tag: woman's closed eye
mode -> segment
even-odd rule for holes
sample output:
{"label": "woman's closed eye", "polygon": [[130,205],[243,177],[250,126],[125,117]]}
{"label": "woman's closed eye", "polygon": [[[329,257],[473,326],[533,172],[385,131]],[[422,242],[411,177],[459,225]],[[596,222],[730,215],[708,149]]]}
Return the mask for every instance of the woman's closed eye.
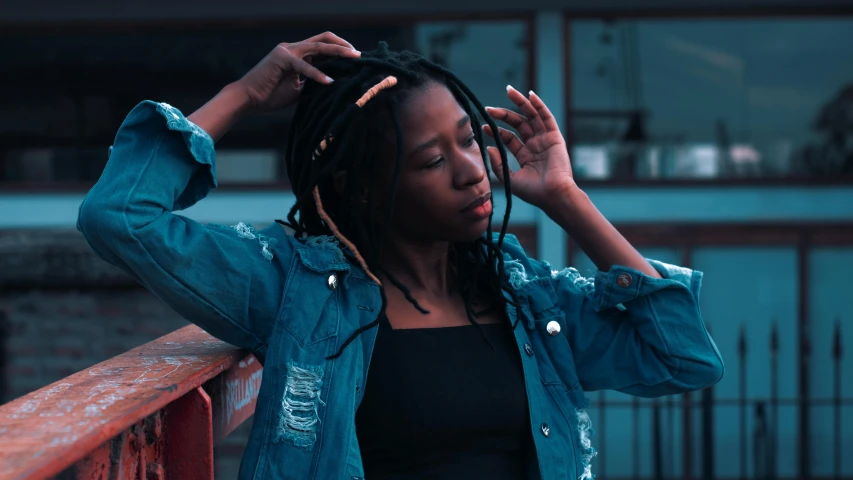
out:
{"label": "woman's closed eye", "polygon": [[[468,137],[462,142],[462,148],[468,149],[469,148],[475,147],[479,148],[473,130]],[[445,159],[442,155],[425,164],[422,168],[427,170],[434,169],[440,166],[444,163]]]}
{"label": "woman's closed eye", "polygon": [[441,165],[444,161],[444,157],[438,157],[438,158],[430,162],[422,167],[425,169],[434,169]]}
{"label": "woman's closed eye", "polygon": [[472,131],[470,136],[465,141],[463,146],[466,148],[469,148],[476,144],[476,138]]}

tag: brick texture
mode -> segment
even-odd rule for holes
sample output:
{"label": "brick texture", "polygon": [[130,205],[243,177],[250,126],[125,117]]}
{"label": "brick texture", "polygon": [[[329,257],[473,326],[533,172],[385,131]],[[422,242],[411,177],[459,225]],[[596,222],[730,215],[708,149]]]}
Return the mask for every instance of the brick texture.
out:
{"label": "brick texture", "polygon": [[188,324],[158,299],[142,288],[112,291],[96,290],[71,291],[67,290],[16,290],[0,292],[0,308],[4,312],[8,329],[6,343],[6,374],[7,400],[17,397],[161,336]]}
{"label": "brick texture", "polygon": [[[0,403],[5,403],[135,347],[153,340],[188,324],[165,304],[128,277],[94,255],[76,231],[40,231],[0,231],[0,343]],[[235,479],[251,422],[247,422],[217,446],[216,479]]]}

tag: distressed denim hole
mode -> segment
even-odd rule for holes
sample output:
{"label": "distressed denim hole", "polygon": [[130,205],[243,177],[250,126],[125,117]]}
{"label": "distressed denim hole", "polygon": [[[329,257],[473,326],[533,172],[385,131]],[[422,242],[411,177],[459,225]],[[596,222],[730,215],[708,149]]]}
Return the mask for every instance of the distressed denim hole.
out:
{"label": "distressed denim hole", "polygon": [[287,368],[287,377],[282,402],[276,438],[277,441],[286,441],[300,447],[309,449],[317,440],[316,429],[319,422],[319,406],[325,404],[320,397],[323,375],[323,367],[299,365],[289,361]]}
{"label": "distressed denim hole", "polygon": [[578,428],[581,454],[581,462],[583,470],[578,480],[593,480],[594,476],[591,470],[591,460],[597,455],[597,451],[592,446],[590,438],[592,434],[591,420],[588,414],[585,410],[579,409],[577,411]]}

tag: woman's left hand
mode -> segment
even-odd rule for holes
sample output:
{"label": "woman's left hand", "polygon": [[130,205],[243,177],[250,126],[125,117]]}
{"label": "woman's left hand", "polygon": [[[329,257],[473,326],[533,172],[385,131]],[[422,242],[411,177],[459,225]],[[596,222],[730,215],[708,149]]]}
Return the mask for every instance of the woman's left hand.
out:
{"label": "woman's left hand", "polygon": [[[505,122],[517,131],[518,135],[506,129],[499,127],[501,138],[508,151],[518,160],[520,167],[516,172],[510,171],[512,193],[529,204],[541,207],[547,202],[571,193],[576,187],[572,172],[567,146],[554,117],[541,99],[531,90],[529,98],[508,85],[506,94],[520,109],[523,115],[504,108],[487,107],[487,112],[496,120]],[[500,153],[496,147],[487,147],[493,170],[500,181],[504,182]],[[493,130],[487,125],[482,128],[487,135],[494,136]]]}

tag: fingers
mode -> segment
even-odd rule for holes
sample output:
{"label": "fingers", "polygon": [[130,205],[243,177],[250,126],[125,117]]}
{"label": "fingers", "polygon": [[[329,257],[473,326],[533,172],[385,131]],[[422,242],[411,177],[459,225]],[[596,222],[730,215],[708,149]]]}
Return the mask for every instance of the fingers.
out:
{"label": "fingers", "polygon": [[[493,146],[487,147],[487,151],[492,169],[498,179],[501,183],[505,183],[503,168],[503,162],[502,162],[499,150]],[[510,177],[514,174],[510,171]]]}
{"label": "fingers", "polygon": [[355,50],[353,45],[331,32],[328,31],[321,34],[312,37],[300,43],[310,43],[321,42],[325,43],[338,45],[349,48]]}
{"label": "fingers", "polygon": [[320,42],[312,42],[308,43],[301,43],[291,45],[290,49],[293,53],[301,58],[319,56],[335,56],[349,58],[357,58],[361,56],[360,52],[350,47]]}
{"label": "fingers", "polygon": [[332,83],[334,79],[332,79],[304,60],[296,56],[292,56],[287,60],[288,66],[284,69],[291,70],[296,73],[312,79],[322,84],[327,85]]}
{"label": "fingers", "polygon": [[[502,142],[509,152],[516,156],[524,145],[524,142],[516,135],[508,130],[499,127],[499,132]],[[484,132],[488,135],[494,137],[493,131],[488,125],[484,125],[483,128]]]}
{"label": "fingers", "polygon": [[279,66],[284,70],[290,70],[298,74],[312,79],[322,84],[331,84],[333,80],[313,66],[307,59],[318,56],[335,56],[353,58],[359,58],[361,53],[349,47],[320,42],[303,42],[295,44],[281,44],[277,48]]}
{"label": "fingers", "polygon": [[537,94],[531,90],[529,96],[529,100],[532,106],[535,108],[545,127],[549,131],[559,131],[559,127],[554,116],[553,115],[545,104]]}
{"label": "fingers", "polygon": [[513,87],[508,85],[507,88],[507,95],[511,101],[519,107],[524,115],[527,119],[531,127],[535,133],[545,132],[546,128],[544,123],[538,112],[527,98]]}
{"label": "fingers", "polygon": [[528,121],[524,116],[505,108],[486,107],[486,112],[496,120],[502,121],[513,127],[520,135],[522,140],[526,142],[534,136],[534,132]]}

